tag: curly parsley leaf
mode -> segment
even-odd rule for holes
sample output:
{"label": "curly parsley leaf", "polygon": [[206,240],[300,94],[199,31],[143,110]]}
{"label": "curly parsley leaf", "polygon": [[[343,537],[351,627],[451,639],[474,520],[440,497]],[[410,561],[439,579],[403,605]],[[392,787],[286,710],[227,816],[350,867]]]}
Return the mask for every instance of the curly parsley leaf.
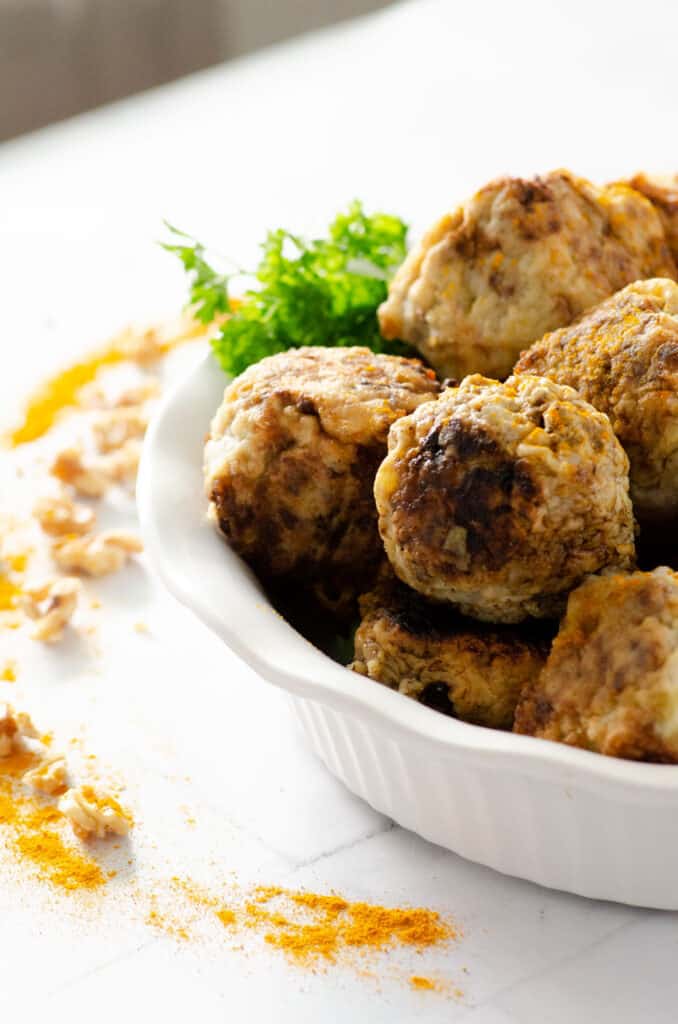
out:
{"label": "curly parsley leaf", "polygon": [[181,241],[163,246],[179,257],[191,280],[190,302],[198,319],[207,324],[234,308],[211,343],[217,359],[226,372],[235,375],[265,356],[303,345],[349,346],[362,344],[376,351],[407,355],[410,351],[402,342],[387,342],[379,333],[376,310],[386,296],[389,277],[405,257],[407,226],[397,217],[381,213],[367,215],[357,200],[329,226],[328,237],[308,241],[283,229],[270,232],[263,244],[261,260],[255,272],[245,275],[252,283],[232,306],[228,289],[232,278],[243,274],[219,275],[205,258],[205,248],[189,236],[167,225]]}

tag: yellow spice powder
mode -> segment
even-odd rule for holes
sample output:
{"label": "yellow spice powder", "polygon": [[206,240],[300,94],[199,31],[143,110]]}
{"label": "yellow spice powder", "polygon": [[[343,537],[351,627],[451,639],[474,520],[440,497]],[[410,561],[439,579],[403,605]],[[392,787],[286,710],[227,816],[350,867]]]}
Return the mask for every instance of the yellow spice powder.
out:
{"label": "yellow spice powder", "polygon": [[[34,441],[43,436],[52,428],[63,412],[78,405],[79,394],[85,386],[93,382],[101,370],[129,360],[130,356],[123,343],[129,332],[123,332],[105,347],[47,379],[27,401],[20,423],[7,435],[6,441],[12,448]],[[184,342],[204,337],[207,330],[204,324],[183,316],[173,328],[158,328],[157,333],[160,338],[159,350],[164,354]]]}
{"label": "yellow spice powder", "polygon": [[398,947],[409,947],[421,951],[457,937],[458,931],[436,911],[425,908],[393,908],[361,902],[350,902],[339,895],[287,890],[280,887],[257,887],[239,915],[237,908],[221,907],[217,915],[222,922],[232,925],[241,921],[244,926],[262,933],[267,943],[281,950],[298,963],[311,964],[320,960],[333,961],[343,953],[377,951]]}
{"label": "yellow spice powder", "polygon": [[17,606],[21,591],[20,585],[7,574],[0,572],[0,611],[9,611],[13,609]]}
{"label": "yellow spice powder", "polygon": [[98,889],[106,883],[106,878],[96,861],[65,841],[61,833],[64,818],[53,804],[41,803],[19,791],[16,779],[40,759],[29,751],[18,751],[0,762],[0,828],[8,840],[8,845],[22,861],[32,866],[39,878],[66,892]]}
{"label": "yellow spice powder", "polygon": [[415,975],[412,975],[409,980],[412,987],[419,990],[436,990],[436,983],[431,979],[427,977]]}
{"label": "yellow spice powder", "polygon": [[8,682],[15,682],[17,677],[16,663],[12,660],[8,660],[4,665],[0,671],[0,680]]}

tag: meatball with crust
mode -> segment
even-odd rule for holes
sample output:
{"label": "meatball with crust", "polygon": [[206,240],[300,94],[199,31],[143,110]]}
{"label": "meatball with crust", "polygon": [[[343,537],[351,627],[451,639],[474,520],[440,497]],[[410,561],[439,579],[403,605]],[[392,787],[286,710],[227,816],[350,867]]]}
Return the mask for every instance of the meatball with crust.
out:
{"label": "meatball with crust", "polygon": [[674,260],[678,263],[678,174],[666,175],[652,175],[641,172],[633,176],[627,183],[631,187],[646,196],[653,204],[657,210],[663,222],[666,235]]}
{"label": "meatball with crust", "polygon": [[592,577],[570,595],[566,614],[540,679],[526,690],[516,712],[515,731],[622,758],[678,763],[678,575],[664,566],[651,572]]}
{"label": "meatball with crust", "polygon": [[574,390],[537,377],[518,376],[501,383],[474,375],[393,425],[389,435],[389,453],[375,477],[375,496],[379,513],[379,527],[390,562],[402,580],[433,600],[454,603],[463,614],[494,622],[518,622],[529,616],[550,617],[561,613],[567,593],[588,574],[609,566],[627,568],[634,561],[634,522],[628,491],[628,461],[605,416],[583,400]]}
{"label": "meatball with crust", "polygon": [[601,189],[563,170],[529,180],[504,178],[492,182],[452,213],[441,218],[410,253],[392,281],[388,297],[379,310],[380,327],[385,338],[399,338],[415,346],[441,375],[460,379],[474,371],[502,379],[509,374],[521,351],[548,331],[568,324],[577,316],[636,278],[676,275],[676,267],[668,247],[661,219],[649,199],[621,183]]}
{"label": "meatball with crust", "polygon": [[529,631],[524,627],[492,626],[463,617],[450,608],[431,603],[389,574],[383,574],[376,589],[360,598],[361,622],[355,637],[355,659],[350,668],[444,713],[475,724],[504,729],[512,728],[515,707],[524,688],[535,683],[548,653],[551,631],[535,624]]}
{"label": "meatball with crust", "polygon": [[516,373],[538,374],[576,388],[582,397],[607,415],[629,458],[631,495],[636,515],[641,523],[655,521],[674,522],[678,513],[678,284],[668,279],[656,279],[633,283],[585,314],[570,326],[548,334],[524,353],[514,369]]}
{"label": "meatball with crust", "polygon": [[308,347],[284,352],[257,362],[226,387],[223,401],[212,423],[205,451],[205,479],[212,514],[233,548],[264,578],[283,577],[320,586],[325,594],[341,595],[348,588],[358,594],[382,556],[372,492],[374,475],[385,454],[388,429],[393,422],[440,392],[434,374],[417,360],[376,354],[365,348],[334,348]]}

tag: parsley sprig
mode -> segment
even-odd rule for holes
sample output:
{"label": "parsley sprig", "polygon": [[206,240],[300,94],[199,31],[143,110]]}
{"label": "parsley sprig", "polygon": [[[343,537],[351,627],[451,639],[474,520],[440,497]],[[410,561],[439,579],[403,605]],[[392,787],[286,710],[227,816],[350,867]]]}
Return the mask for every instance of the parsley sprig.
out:
{"label": "parsley sprig", "polygon": [[176,240],[163,247],[178,256],[190,278],[190,304],[196,317],[207,325],[231,309],[231,281],[238,280],[238,300],[230,317],[224,321],[212,344],[217,360],[227,373],[236,375],[261,358],[294,347],[309,345],[343,346],[364,345],[378,352],[405,354],[410,350],[401,342],[387,342],[379,333],[376,310],[386,296],[389,277],[405,257],[407,226],[397,217],[382,213],[367,215],[357,200],[330,224],[327,238],[308,240],[282,229],[270,232],[263,244],[260,264],[252,274],[237,270],[229,274],[219,274],[207,260],[203,244],[168,224]]}

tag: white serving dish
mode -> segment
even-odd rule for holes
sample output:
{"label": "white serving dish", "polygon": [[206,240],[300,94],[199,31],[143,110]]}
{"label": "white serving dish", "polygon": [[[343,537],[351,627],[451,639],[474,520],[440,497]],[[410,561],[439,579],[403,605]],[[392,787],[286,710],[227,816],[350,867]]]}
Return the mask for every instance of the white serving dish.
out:
{"label": "white serving dish", "polygon": [[202,481],[202,449],[209,422],[221,399],[226,380],[209,354],[165,399],[148,433],[137,490],[147,554],[169,589],[266,680],[288,691],[313,749],[337,777],[379,811],[431,841],[499,871],[580,895],[657,908],[678,910],[678,767],[631,763],[540,740],[486,729],[453,720],[339,666],[292,629],[272,608],[256,579],[207,521]]}

